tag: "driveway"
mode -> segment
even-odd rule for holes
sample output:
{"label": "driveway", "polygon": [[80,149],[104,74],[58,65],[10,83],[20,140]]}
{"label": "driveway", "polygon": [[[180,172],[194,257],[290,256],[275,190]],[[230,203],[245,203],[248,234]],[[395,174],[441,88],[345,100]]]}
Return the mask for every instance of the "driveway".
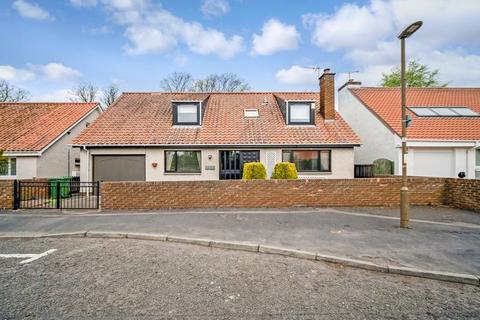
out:
{"label": "driveway", "polygon": [[342,267],[338,265],[292,258],[154,241],[81,238],[83,239],[17,239],[0,241],[0,253],[11,254],[39,253],[57,249],[53,253],[23,265],[18,258],[0,259],[0,319],[243,319],[476,319],[480,313],[480,287]]}
{"label": "driveway", "polygon": [[148,233],[154,233],[221,240],[244,241],[310,251],[392,265],[458,273],[480,274],[480,215],[472,212],[446,208],[414,207],[412,211],[411,229],[399,229],[398,210],[381,208],[294,209],[290,210],[244,210],[129,212],[92,213],[80,214],[50,212],[38,213],[39,211],[0,215],[0,235],[25,235],[83,231],[110,231]]}

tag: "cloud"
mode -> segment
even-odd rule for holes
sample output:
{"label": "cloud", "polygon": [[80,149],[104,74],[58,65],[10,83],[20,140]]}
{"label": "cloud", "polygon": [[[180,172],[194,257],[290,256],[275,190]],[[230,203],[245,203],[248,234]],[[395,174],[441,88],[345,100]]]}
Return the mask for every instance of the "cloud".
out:
{"label": "cloud", "polygon": [[59,63],[49,63],[45,65],[31,65],[31,69],[36,71],[47,80],[56,81],[63,81],[76,79],[82,76],[82,73],[79,71]]}
{"label": "cloud", "polygon": [[93,7],[97,5],[97,0],[70,0],[70,2],[73,6],[78,7]]}
{"label": "cloud", "polygon": [[43,102],[61,102],[70,101],[74,97],[71,92],[71,89],[67,89],[63,88],[65,89],[57,89],[46,93],[34,94],[30,100],[34,101]]}
{"label": "cloud", "polygon": [[24,0],[15,0],[12,5],[15,10],[22,16],[27,18],[39,20],[53,20],[55,19],[50,13],[43,9],[37,4],[35,3],[31,3]]}
{"label": "cloud", "polygon": [[275,77],[280,83],[290,85],[311,85],[316,84],[318,80],[318,76],[317,72],[313,69],[302,67],[297,65],[293,65],[288,69],[281,69],[276,73]]}
{"label": "cloud", "polygon": [[441,0],[390,0],[386,1],[372,0],[365,4],[345,3],[332,14],[303,14],[303,25],[311,31],[311,42],[322,50],[341,52],[346,60],[362,71],[356,78],[375,85],[379,83],[386,66],[394,66],[399,64],[399,42],[396,35],[410,23],[417,20],[423,20],[424,26],[407,41],[407,59],[417,59],[433,68],[439,68],[439,77],[452,85],[480,85],[480,78],[477,73],[480,56],[475,53],[480,44],[480,25],[477,20],[480,15],[480,7],[477,0],[461,0],[457,1]]}
{"label": "cloud", "polygon": [[117,24],[125,27],[124,35],[130,42],[123,47],[128,54],[135,55],[158,53],[168,53],[181,44],[186,45],[189,50],[198,54],[204,55],[213,54],[225,59],[233,57],[234,55],[243,50],[243,37],[236,35],[227,38],[224,33],[212,28],[206,28],[198,22],[190,22],[173,15],[173,14],[148,0],[102,0],[106,10]]}
{"label": "cloud", "polygon": [[251,51],[251,55],[270,55],[282,51],[289,51],[296,50],[299,44],[298,43],[300,39],[300,35],[297,31],[295,25],[287,25],[282,23],[276,19],[272,18],[265,23],[262,28],[262,34],[260,35],[254,34],[252,38],[253,40],[253,47]]}
{"label": "cloud", "polygon": [[208,17],[216,16],[220,16],[224,15],[230,11],[230,7],[228,2],[225,0],[204,0],[204,1],[201,7],[201,10],[204,15]]}
{"label": "cloud", "polygon": [[13,83],[17,83],[29,81],[34,80],[36,77],[35,73],[29,70],[16,68],[8,65],[0,65],[0,79],[8,81]]}

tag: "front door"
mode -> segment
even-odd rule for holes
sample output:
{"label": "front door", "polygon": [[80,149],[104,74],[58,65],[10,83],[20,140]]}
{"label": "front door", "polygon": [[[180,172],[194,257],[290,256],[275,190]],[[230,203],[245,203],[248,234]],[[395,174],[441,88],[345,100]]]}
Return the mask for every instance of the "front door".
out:
{"label": "front door", "polygon": [[260,160],[260,152],[257,150],[251,151],[253,150],[243,151],[234,150],[232,151],[220,151],[220,179],[241,179],[243,172],[243,167],[244,163],[252,162],[256,162]]}

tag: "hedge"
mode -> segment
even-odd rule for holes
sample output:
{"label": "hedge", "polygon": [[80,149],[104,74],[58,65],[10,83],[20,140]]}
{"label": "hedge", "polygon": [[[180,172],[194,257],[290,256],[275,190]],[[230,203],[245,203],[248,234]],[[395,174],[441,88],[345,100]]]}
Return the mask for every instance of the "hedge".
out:
{"label": "hedge", "polygon": [[294,163],[286,162],[280,162],[275,165],[274,170],[272,174],[272,179],[298,179],[298,174]]}
{"label": "hedge", "polygon": [[258,162],[253,162],[249,163],[245,163],[243,169],[243,180],[260,179],[266,179],[267,176],[265,167],[262,163]]}

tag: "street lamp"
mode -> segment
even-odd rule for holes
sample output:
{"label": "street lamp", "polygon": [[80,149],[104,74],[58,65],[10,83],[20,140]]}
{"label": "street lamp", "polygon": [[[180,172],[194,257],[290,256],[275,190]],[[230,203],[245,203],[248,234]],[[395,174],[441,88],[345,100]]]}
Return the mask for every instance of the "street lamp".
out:
{"label": "street lamp", "polygon": [[409,194],[407,182],[407,163],[406,159],[407,153],[407,127],[406,104],[406,97],[405,64],[405,39],[409,37],[421,27],[423,23],[422,21],[417,21],[405,28],[398,36],[401,42],[401,97],[402,119],[402,186],[400,192],[400,228],[409,228]]}

